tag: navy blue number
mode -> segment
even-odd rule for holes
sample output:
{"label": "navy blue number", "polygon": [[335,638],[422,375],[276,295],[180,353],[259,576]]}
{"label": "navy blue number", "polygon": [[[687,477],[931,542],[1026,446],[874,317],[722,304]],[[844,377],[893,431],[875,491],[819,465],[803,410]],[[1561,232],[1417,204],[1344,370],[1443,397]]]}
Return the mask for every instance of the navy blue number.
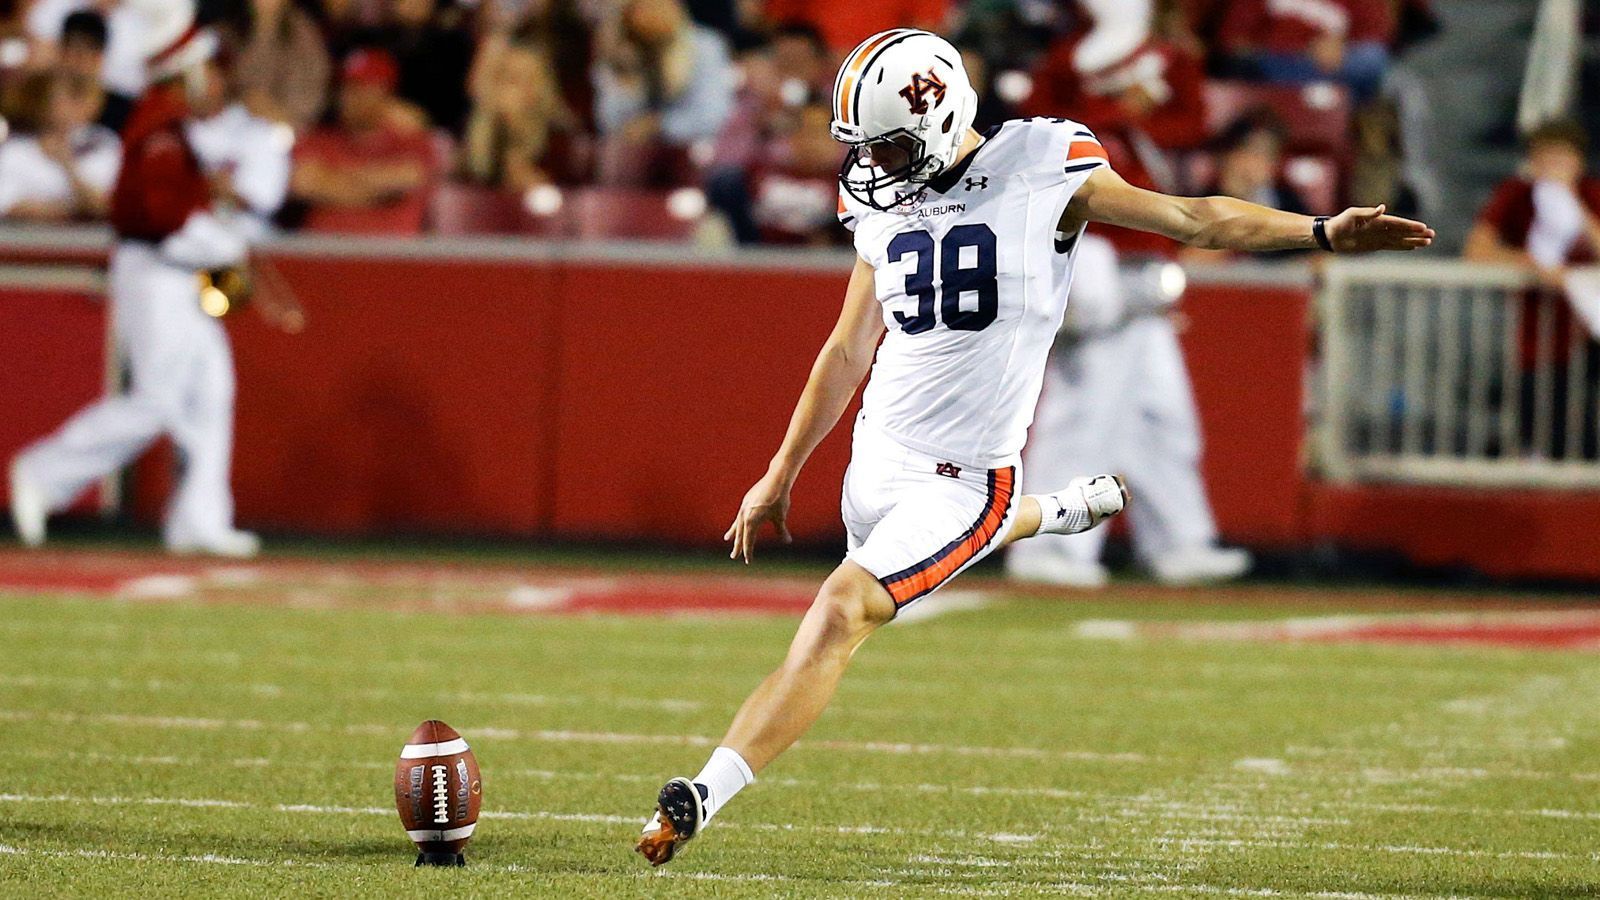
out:
{"label": "navy blue number", "polygon": [[933,273],[935,244],[929,232],[919,230],[901,233],[892,240],[888,247],[888,260],[892,263],[897,262],[908,253],[917,253],[917,268],[905,277],[905,290],[907,296],[917,299],[918,309],[916,316],[908,316],[897,310],[893,314],[907,334],[920,334],[936,327],[935,302],[935,288],[933,282]]}
{"label": "navy blue number", "polygon": [[[953,227],[941,242],[942,315],[946,326],[952,330],[981,331],[995,321],[998,311],[996,234],[985,224],[967,224]],[[974,265],[970,268],[961,268],[961,249],[975,247]],[[961,309],[962,294],[969,292],[977,294],[977,309]]]}
{"label": "navy blue number", "polygon": [[[994,322],[998,315],[997,242],[995,233],[986,224],[968,224],[953,227],[939,243],[942,299],[939,305],[945,325],[952,330],[981,331]],[[908,253],[917,253],[917,268],[905,277],[905,293],[917,300],[918,310],[914,317],[897,310],[893,314],[907,334],[920,334],[936,327],[935,300],[936,290],[933,283],[934,241],[929,231],[918,230],[900,233],[888,244],[888,262],[897,262]],[[963,268],[961,250],[975,247],[972,266]],[[963,294],[977,294],[976,309],[962,309]]]}

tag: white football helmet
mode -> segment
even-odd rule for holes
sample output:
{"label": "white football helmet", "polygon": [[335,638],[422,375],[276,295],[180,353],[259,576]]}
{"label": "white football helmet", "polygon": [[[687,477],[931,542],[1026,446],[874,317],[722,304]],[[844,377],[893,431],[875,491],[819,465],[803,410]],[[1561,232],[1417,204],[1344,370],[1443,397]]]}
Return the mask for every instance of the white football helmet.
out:
{"label": "white football helmet", "polygon": [[942,37],[925,31],[901,28],[879,33],[862,42],[848,55],[836,78],[833,95],[832,137],[851,148],[839,175],[842,188],[857,200],[876,209],[887,210],[915,202],[931,179],[954,164],[962,141],[976,116],[977,98],[956,48]]}

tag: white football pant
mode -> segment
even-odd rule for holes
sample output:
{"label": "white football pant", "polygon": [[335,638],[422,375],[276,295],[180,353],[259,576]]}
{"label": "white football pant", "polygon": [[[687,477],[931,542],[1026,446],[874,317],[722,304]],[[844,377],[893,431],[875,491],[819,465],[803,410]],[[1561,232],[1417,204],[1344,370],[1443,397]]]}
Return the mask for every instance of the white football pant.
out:
{"label": "white football pant", "polygon": [[167,512],[163,537],[168,545],[204,544],[232,529],[233,507],[230,486],[235,379],[230,347],[223,325],[200,309],[197,273],[162,261],[150,246],[121,241],[112,255],[109,277],[112,326],[131,373],[128,392],[104,398],[75,414],[58,431],[24,451],[19,463],[25,476],[41,491],[53,512],[69,505],[87,487],[131,462],[163,434],[170,435],[181,455],[183,473]]}

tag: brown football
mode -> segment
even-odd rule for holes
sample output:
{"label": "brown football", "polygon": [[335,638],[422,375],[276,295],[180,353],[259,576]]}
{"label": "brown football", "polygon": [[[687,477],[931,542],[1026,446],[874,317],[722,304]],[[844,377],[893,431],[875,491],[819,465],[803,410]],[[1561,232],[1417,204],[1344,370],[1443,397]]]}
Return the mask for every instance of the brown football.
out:
{"label": "brown football", "polygon": [[473,834],[479,813],[482,793],[479,769],[473,752],[459,733],[442,721],[428,720],[418,726],[401,752],[395,775],[396,804],[403,827],[420,852],[416,864],[464,865],[463,849]]}

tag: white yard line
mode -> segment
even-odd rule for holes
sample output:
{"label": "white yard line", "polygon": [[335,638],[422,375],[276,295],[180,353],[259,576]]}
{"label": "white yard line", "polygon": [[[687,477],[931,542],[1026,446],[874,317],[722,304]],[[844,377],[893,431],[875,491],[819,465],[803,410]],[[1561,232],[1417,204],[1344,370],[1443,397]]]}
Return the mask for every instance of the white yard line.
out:
{"label": "white yard line", "polygon": [[[1577,854],[1551,851],[1500,851],[1433,845],[1389,845],[1311,841],[1254,839],[1222,839],[1187,836],[1159,836],[1147,839],[1150,844],[1186,852],[1195,849],[1262,849],[1325,852],[1377,853],[1470,859],[1491,859],[1553,861],[1600,861],[1600,853]],[[322,815],[395,816],[392,808],[312,804],[265,804],[218,798],[5,793],[0,795],[0,803],[111,806],[170,806],[183,808],[245,810]],[[945,839],[976,839],[1003,845],[1027,845],[1042,842],[1053,848],[1093,851],[1106,850],[1102,842],[1064,843],[1045,833],[969,832],[954,829],[914,828],[868,824],[846,825],[800,825],[780,823],[718,821],[718,830],[868,835],[927,836]],[[642,816],[542,810],[487,810],[481,816],[487,820],[552,821],[631,826],[642,822]]]}
{"label": "white yard line", "polygon": [[[692,712],[706,707],[702,701],[672,698],[645,698],[610,695],[553,695],[516,692],[443,691],[428,695],[413,691],[384,688],[359,688],[342,691],[343,695],[382,700],[395,699],[417,700],[431,697],[438,702],[495,703],[518,706],[609,706],[625,709],[654,709],[671,712]],[[0,685],[19,687],[61,688],[95,695],[105,690],[140,691],[155,693],[213,693],[221,691],[271,697],[291,695],[295,690],[278,684],[257,682],[231,682],[216,679],[183,681],[156,678],[142,679],[105,678],[74,676],[0,674]]]}
{"label": "white yard line", "polygon": [[[45,849],[0,844],[0,856],[36,857],[54,859],[78,859],[165,863],[180,863],[271,868],[357,869],[368,870],[375,868],[373,863],[320,861],[285,858],[264,859],[208,854],[169,854],[91,849]],[[765,883],[791,881],[782,875],[693,872],[673,872],[666,870],[653,870],[632,876],[638,878],[701,881]],[[512,873],[533,874],[552,874],[547,870],[516,864],[497,864],[474,861],[473,868]],[[841,880],[837,884],[879,885],[884,883]],[[396,859],[404,861],[404,851],[396,853]]]}
{"label": "white yard line", "polygon": [[[1090,801],[1097,809],[1073,810],[1077,821],[1114,823],[1157,816],[1167,819],[1228,823],[1233,822],[1294,827],[1354,825],[1350,818],[1263,812],[1260,808],[1230,801],[1178,801],[1059,788],[864,781],[824,781],[789,778],[764,778],[761,783],[777,787],[836,790],[871,793],[896,792],[935,795]],[[1552,819],[1589,821],[1600,820],[1600,811],[1557,808],[1510,808],[1336,800],[1322,801],[1310,797],[1303,806],[1310,811],[1350,814],[1368,813]],[[16,753],[21,756],[158,765],[193,766],[220,764],[238,768],[262,768],[293,763],[255,756],[215,760],[202,757],[154,756],[125,756],[105,753],[40,751]],[[649,775],[521,768],[496,769],[498,776],[533,778],[546,781],[594,780],[633,784],[653,784],[660,779]],[[379,771],[391,770],[391,764],[375,761],[323,761],[323,765]],[[0,721],[13,716],[0,712]],[[251,723],[252,727],[263,727],[266,723]],[[301,727],[304,723],[278,723]]]}
{"label": "white yard line", "polygon": [[[0,721],[41,721],[68,724],[101,724],[161,729],[179,729],[221,731],[282,731],[294,733],[332,733],[404,736],[394,725],[373,723],[315,724],[302,721],[279,721],[178,716],[160,716],[106,713],[73,713],[27,710],[0,710]],[[1150,762],[1150,758],[1139,754],[1033,748],[837,740],[801,741],[794,746],[799,749],[882,753],[894,755],[949,755],[1040,759],[1131,764]],[[482,726],[459,729],[475,739],[508,740],[554,743],[607,744],[712,747],[717,741],[697,735],[670,735],[552,729],[528,730]]]}
{"label": "white yard line", "polygon": [[[135,797],[96,795],[0,793],[0,803],[27,804],[63,804],[101,806],[169,806],[200,809],[226,809],[321,815],[396,816],[394,808],[306,804],[264,804],[216,798],[172,797]],[[868,824],[850,825],[804,825],[771,823],[718,821],[717,829],[771,832],[805,832],[840,835],[886,835],[991,840],[1002,844],[1015,842],[1016,835],[995,836],[955,829],[894,827]],[[486,820],[558,821],[639,827],[646,816],[539,810],[490,810],[482,813],[480,818]]]}
{"label": "white yard line", "polygon": [[[1267,888],[1238,888],[1131,878],[1121,879],[1112,878],[1102,883],[1056,882],[1045,885],[1024,884],[995,886],[991,888],[951,885],[940,888],[943,893],[966,896],[1008,895],[1014,887],[1042,888],[1082,896],[1116,896],[1130,890],[1164,893],[1240,897],[1306,897],[1318,900],[1474,900],[1460,895],[1381,894],[1338,891],[1291,892]],[[0,856],[171,864],[185,864],[278,869],[287,867],[326,870],[349,869],[369,871],[380,867],[376,864],[351,861],[340,862],[286,858],[256,858],[211,854],[169,854],[84,848],[64,849],[24,847],[0,844]],[[636,879],[730,883],[792,883],[797,880],[788,876],[760,873],[679,872],[659,869],[631,876]],[[475,860],[474,869],[521,874],[552,874],[547,870],[519,864],[486,863]],[[822,879],[821,884],[868,889],[901,886],[901,882],[889,879],[857,880]],[[404,858],[404,853],[396,853],[397,861]]]}

